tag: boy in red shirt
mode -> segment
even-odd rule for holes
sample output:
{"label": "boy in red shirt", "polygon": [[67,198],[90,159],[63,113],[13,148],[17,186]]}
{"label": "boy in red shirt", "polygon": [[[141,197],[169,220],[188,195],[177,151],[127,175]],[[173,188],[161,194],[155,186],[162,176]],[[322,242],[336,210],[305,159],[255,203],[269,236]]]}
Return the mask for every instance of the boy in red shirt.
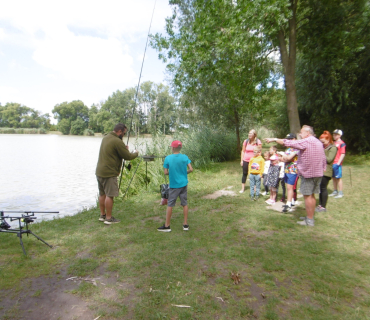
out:
{"label": "boy in red shirt", "polygon": [[338,129],[337,129],[333,131],[333,135],[334,143],[337,148],[337,153],[333,163],[333,186],[334,190],[333,193],[328,196],[334,196],[334,198],[341,198],[343,197],[343,193],[342,170],[342,165],[345,154],[346,145],[341,139],[342,134],[343,134],[342,130]]}

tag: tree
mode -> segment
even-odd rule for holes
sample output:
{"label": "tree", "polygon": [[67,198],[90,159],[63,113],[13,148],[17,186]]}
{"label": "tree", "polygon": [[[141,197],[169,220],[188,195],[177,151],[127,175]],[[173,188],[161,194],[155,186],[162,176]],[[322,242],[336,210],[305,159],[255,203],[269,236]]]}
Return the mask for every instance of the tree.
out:
{"label": "tree", "polygon": [[[64,134],[69,134],[71,127],[73,121],[77,120],[78,117],[84,121],[86,128],[89,121],[89,111],[87,106],[85,106],[83,102],[79,100],[76,100],[69,103],[68,102],[64,102],[55,106],[52,111],[54,115],[54,118],[58,120],[58,127],[60,131]],[[69,124],[69,127],[66,126]]]}
{"label": "tree", "polygon": [[302,50],[298,57],[297,72],[297,88],[299,93],[300,115],[305,122],[313,125],[318,133],[327,130],[331,131],[338,127],[344,131],[344,137],[349,149],[364,152],[370,150],[369,138],[370,106],[370,13],[369,4],[361,0],[341,1],[339,6],[338,1],[330,0],[318,3],[311,0],[307,2],[311,8],[310,20],[302,27],[300,35],[302,46]]}
{"label": "tree", "polygon": [[223,117],[234,126],[239,148],[240,148],[240,134],[241,120],[246,113],[258,113],[259,99],[266,89],[270,73],[275,62],[268,58],[271,51],[271,44],[255,30],[245,25],[244,18],[234,1],[170,1],[175,7],[173,16],[167,19],[167,37],[157,34],[153,36],[151,44],[160,52],[160,56],[165,62],[170,61],[167,67],[173,73],[173,83],[177,90],[188,98],[199,97],[192,100],[209,116]]}

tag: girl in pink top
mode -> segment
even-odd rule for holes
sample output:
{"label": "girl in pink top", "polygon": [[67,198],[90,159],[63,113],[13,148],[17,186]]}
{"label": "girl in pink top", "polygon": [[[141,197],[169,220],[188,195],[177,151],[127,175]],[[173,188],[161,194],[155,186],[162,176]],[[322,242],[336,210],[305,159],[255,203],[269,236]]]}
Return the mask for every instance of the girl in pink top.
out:
{"label": "girl in pink top", "polygon": [[257,135],[256,130],[253,129],[249,131],[248,138],[243,143],[243,145],[241,153],[241,160],[240,165],[241,165],[243,169],[242,184],[242,189],[238,192],[242,194],[245,190],[245,185],[246,179],[248,175],[248,168],[250,159],[254,156],[253,152],[253,148],[256,146],[262,146],[262,145],[261,141],[257,138]]}

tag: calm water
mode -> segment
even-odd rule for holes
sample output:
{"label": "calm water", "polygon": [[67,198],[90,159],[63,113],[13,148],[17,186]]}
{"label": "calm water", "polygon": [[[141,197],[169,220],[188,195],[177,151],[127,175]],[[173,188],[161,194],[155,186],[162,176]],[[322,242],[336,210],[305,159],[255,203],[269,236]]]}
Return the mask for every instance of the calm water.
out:
{"label": "calm water", "polygon": [[[87,207],[96,206],[97,194],[97,184],[95,176],[95,170],[102,137],[86,137],[51,135],[8,135],[0,134],[0,210],[18,210],[25,211],[29,210],[42,211],[60,211],[59,216],[72,215]],[[130,137],[129,149],[133,150],[135,141]],[[39,218],[50,219],[51,215],[36,214]]]}

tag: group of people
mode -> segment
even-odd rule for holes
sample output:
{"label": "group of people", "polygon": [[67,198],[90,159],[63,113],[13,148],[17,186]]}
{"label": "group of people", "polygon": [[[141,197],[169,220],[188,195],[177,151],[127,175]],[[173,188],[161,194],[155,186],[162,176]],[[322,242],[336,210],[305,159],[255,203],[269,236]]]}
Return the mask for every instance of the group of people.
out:
{"label": "group of people", "polygon": [[[301,139],[297,141],[295,133],[289,133],[284,139],[270,138],[264,139],[268,143],[275,142],[288,148],[283,152],[277,152],[277,146],[270,147],[269,151],[264,153],[264,159],[261,155],[262,142],[258,138],[255,130],[250,131],[248,137],[243,143],[241,155],[241,166],[243,167],[242,186],[240,193],[244,193],[246,179],[249,172],[250,188],[250,196],[252,200],[258,200],[260,193],[261,179],[266,189],[263,195],[270,195],[266,203],[272,206],[277,200],[277,194],[280,183],[283,190],[283,196],[281,201],[285,202],[282,212],[286,213],[291,211],[297,199],[297,184],[299,177],[301,181],[300,190],[304,197],[307,216],[296,222],[301,225],[314,226],[314,212],[326,212],[326,206],[329,195],[338,198],[343,198],[342,167],[346,145],[341,139],[342,131],[338,129],[334,130],[333,137],[328,131],[324,131],[318,140],[315,136],[312,127],[304,125],[299,134]],[[332,194],[328,195],[327,186],[332,177],[334,189]],[[319,193],[319,204],[316,208],[316,201],[315,194]],[[285,198],[285,185],[287,189],[287,198]]]}
{"label": "group of people", "polygon": [[[301,181],[300,190],[304,197],[307,216],[296,222],[301,225],[314,226],[314,212],[326,212],[326,206],[329,195],[335,198],[343,198],[342,165],[345,154],[346,145],[341,139],[342,131],[338,129],[334,130],[333,137],[328,131],[324,131],[318,140],[315,136],[312,127],[304,125],[301,129],[299,135],[301,139],[297,140],[295,133],[289,133],[284,139],[270,138],[264,139],[268,143],[275,142],[288,148],[283,152],[277,152],[277,146],[272,146],[262,155],[262,142],[258,138],[255,130],[250,131],[248,137],[243,143],[240,164],[243,168],[242,185],[241,193],[245,192],[246,181],[249,173],[250,189],[250,198],[255,201],[259,199],[261,188],[261,180],[265,189],[263,195],[270,195],[266,203],[272,206],[277,200],[278,189],[280,184],[284,193],[281,201],[287,202],[283,205],[283,213],[291,212],[297,198],[297,184],[299,177]],[[112,216],[112,211],[114,199],[119,193],[117,178],[121,172],[122,160],[134,160],[140,154],[135,150],[131,153],[122,140],[127,131],[127,127],[120,123],[115,126],[114,130],[102,139],[96,173],[98,183],[100,215],[99,220],[109,225],[120,221]],[[185,155],[181,153],[182,143],[178,139],[171,143],[172,154],[166,157],[164,163],[164,174],[169,176],[169,195],[165,223],[156,230],[166,232],[171,232],[170,222],[173,208],[178,197],[180,199],[184,214],[183,231],[189,231],[189,225],[187,219],[188,213],[187,194],[188,174],[192,172],[191,160]],[[332,194],[328,195],[327,186],[332,177],[334,189]],[[319,192],[319,204],[317,207],[315,196]]]}

